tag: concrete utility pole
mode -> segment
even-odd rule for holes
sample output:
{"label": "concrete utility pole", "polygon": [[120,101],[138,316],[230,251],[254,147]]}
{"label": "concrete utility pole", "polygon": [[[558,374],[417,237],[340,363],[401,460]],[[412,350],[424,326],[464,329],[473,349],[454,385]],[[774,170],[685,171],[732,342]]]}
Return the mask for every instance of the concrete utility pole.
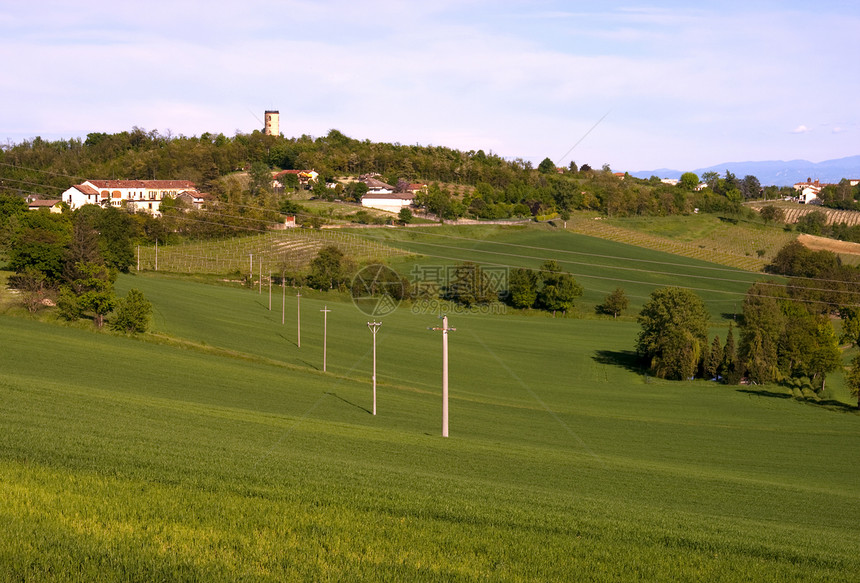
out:
{"label": "concrete utility pole", "polygon": [[326,372],[327,341],[327,314],[332,311],[328,309],[325,305],[323,310],[319,310],[324,313],[324,327],[323,350],[323,372]]}
{"label": "concrete utility pole", "polygon": [[383,322],[368,322],[367,324],[373,335],[373,370],[372,375],[373,397],[372,415],[376,415],[376,364],[376,336],[379,329]]}
{"label": "concrete utility pole", "polygon": [[297,347],[300,348],[301,346],[301,328],[300,323],[301,325],[300,312],[300,303],[301,295],[300,290],[297,294]]}
{"label": "concrete utility pole", "polygon": [[448,420],[448,332],[457,330],[454,328],[449,328],[447,315],[442,317],[443,320],[442,327],[435,327],[431,330],[438,331],[442,331],[443,347],[443,355],[442,388],[443,396],[442,419],[442,437],[449,437]]}
{"label": "concrete utility pole", "polygon": [[285,323],[285,274],[282,274],[282,325],[286,324]]}

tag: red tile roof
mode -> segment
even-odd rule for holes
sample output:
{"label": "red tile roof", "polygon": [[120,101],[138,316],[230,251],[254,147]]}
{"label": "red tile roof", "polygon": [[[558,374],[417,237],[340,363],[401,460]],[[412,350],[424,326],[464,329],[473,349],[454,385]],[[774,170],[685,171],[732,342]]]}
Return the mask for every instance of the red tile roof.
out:
{"label": "red tile roof", "polygon": [[92,184],[97,188],[128,188],[151,189],[192,189],[197,188],[193,182],[185,180],[99,180],[95,179],[86,181]]}
{"label": "red tile roof", "polygon": [[78,190],[84,194],[89,195],[98,195],[98,191],[87,185],[80,184],[73,187]]}
{"label": "red tile roof", "polygon": [[29,207],[45,207],[49,208],[61,202],[61,199],[36,199],[29,203]]}

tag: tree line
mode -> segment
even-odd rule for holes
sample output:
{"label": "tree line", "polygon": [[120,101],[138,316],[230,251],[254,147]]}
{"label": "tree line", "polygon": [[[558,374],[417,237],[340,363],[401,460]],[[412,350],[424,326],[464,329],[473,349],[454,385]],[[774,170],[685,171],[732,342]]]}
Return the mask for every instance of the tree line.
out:
{"label": "tree line", "polygon": [[[841,368],[842,359],[840,344],[850,347],[860,345],[860,285],[860,270],[841,264],[836,254],[825,251],[810,251],[795,241],[784,247],[767,268],[770,272],[788,277],[785,281],[764,281],[753,284],[746,292],[739,326],[739,338],[736,346],[731,324],[724,344],[717,335],[709,343],[708,334],[710,319],[703,302],[693,291],[680,288],[662,288],[654,291],[638,316],[641,328],[636,347],[643,362],[656,376],[673,379],[707,378],[730,384],[745,382],[759,384],[779,382],[820,395],[825,391],[827,374]],[[860,358],[855,358],[847,378],[850,390],[856,395],[860,407]],[[841,318],[841,335],[837,336],[831,320]]]}
{"label": "tree line", "polygon": [[[445,147],[380,143],[350,138],[335,129],[320,137],[304,135],[297,137],[270,136],[258,131],[227,136],[207,133],[190,137],[135,128],[114,134],[91,133],[84,139],[47,141],[39,138],[0,147],[0,193],[38,193],[50,197],[87,178],[140,179],[188,179],[223,203],[257,206],[264,211],[277,211],[279,200],[271,191],[271,171],[281,169],[316,169],[321,179],[313,186],[315,196],[358,200],[362,194],[355,183],[347,183],[339,192],[325,187],[339,177],[376,173],[390,184],[424,181],[431,185],[418,202],[440,218],[452,219],[464,216],[491,219],[565,214],[577,210],[595,210],[611,216],[679,214],[695,210],[741,213],[740,202],[768,193],[753,175],[740,178],[727,171],[723,177],[711,172],[700,177],[687,172],[677,185],[664,184],[656,177],[644,180],[627,175],[622,178],[615,175],[607,164],[598,169],[572,162],[560,169],[548,157],[535,169],[530,162],[520,159],[509,160],[491,152],[463,151]],[[248,182],[228,179],[244,169],[251,176]],[[457,184],[470,187],[462,197],[454,192]],[[702,180],[709,188],[696,190]]]}
{"label": "tree line", "polygon": [[131,289],[124,299],[117,297],[113,286],[119,272],[128,272],[134,260],[132,245],[132,216],[120,209],[87,205],[72,213],[55,214],[44,211],[30,212],[25,205],[16,207],[15,199],[0,201],[0,227],[8,243],[8,267],[15,272],[9,279],[9,285],[20,292],[23,304],[32,314],[55,303],[61,317],[71,322],[88,317],[100,329],[108,320],[112,329],[130,334],[146,330],[151,309],[149,302],[139,290]]}

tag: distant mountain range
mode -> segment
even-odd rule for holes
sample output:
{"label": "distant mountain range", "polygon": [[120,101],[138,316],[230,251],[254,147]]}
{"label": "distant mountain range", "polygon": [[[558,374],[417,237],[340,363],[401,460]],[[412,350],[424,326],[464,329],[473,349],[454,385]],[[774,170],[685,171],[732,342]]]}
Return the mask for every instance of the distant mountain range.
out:
{"label": "distant mountain range", "polygon": [[[804,182],[807,178],[818,179],[824,183],[837,183],[843,178],[860,178],[860,155],[814,163],[804,160],[747,162],[730,162],[693,170],[700,178],[704,172],[713,171],[724,176],[727,169],[741,179],[747,175],[756,176],[762,185],[790,186],[798,182]],[[645,179],[655,176],[662,178],[679,178],[685,171],[666,169],[656,169],[658,170],[630,172],[631,176]]]}

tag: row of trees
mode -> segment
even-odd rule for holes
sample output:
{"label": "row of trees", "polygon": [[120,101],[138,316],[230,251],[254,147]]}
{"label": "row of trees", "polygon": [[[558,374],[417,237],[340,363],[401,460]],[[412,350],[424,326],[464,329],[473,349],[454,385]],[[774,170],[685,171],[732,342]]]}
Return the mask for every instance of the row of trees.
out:
{"label": "row of trees", "polygon": [[[860,290],[860,274],[857,269],[842,265],[834,253],[811,251],[794,241],[782,249],[769,267],[770,271],[788,276],[787,281],[762,281],[751,286],[745,295],[737,348],[731,326],[724,345],[717,336],[708,342],[709,315],[701,299],[692,291],[679,288],[663,288],[654,291],[637,318],[642,328],[637,340],[637,353],[656,376],[673,379],[686,379],[700,376],[734,385],[743,379],[756,384],[777,382],[808,387],[820,394],[825,388],[826,375],[840,368],[842,360],[840,345],[860,346],[860,311],[857,307]],[[860,356],[854,360],[847,378],[849,387],[860,400]],[[841,317],[841,335],[837,336],[832,323],[833,316]]]}
{"label": "row of trees", "polygon": [[134,259],[130,235],[132,216],[119,209],[87,205],[72,213],[31,212],[11,204],[1,205],[0,226],[9,245],[7,250],[9,268],[16,272],[10,279],[10,284],[21,292],[22,301],[30,312],[35,312],[47,305],[56,304],[61,317],[71,321],[90,317],[99,329],[103,326],[109,314],[114,313],[111,323],[113,329],[134,334],[146,329],[151,306],[140,291],[131,289],[125,298],[118,298],[113,291],[118,272],[127,272]]}
{"label": "row of trees", "polygon": [[566,313],[574,307],[574,301],[583,294],[583,289],[570,274],[562,271],[558,263],[554,260],[548,260],[543,263],[538,271],[519,268],[512,271],[509,277],[509,301],[515,308],[537,308],[550,311],[554,314],[559,311]]}
{"label": "row of trees", "polygon": [[825,375],[839,368],[840,354],[836,336],[828,319],[822,314],[810,313],[803,304],[780,294],[779,289],[767,284],[754,284],[747,293],[744,302],[739,344],[736,351],[733,331],[730,327],[725,346],[717,337],[708,343],[709,315],[701,299],[692,291],[679,288],[662,288],[654,291],[637,318],[642,328],[637,341],[637,352],[644,358],[655,375],[663,378],[682,379],[704,376],[735,384],[743,377],[756,384],[773,382],[793,378],[807,378],[821,391],[824,387]]}
{"label": "row of trees", "polygon": [[[575,300],[582,295],[583,289],[569,273],[564,272],[556,261],[550,260],[543,263],[538,271],[520,268],[510,271],[506,287],[500,287],[500,281],[492,279],[481,266],[472,262],[463,262],[451,268],[448,281],[420,282],[409,282],[405,277],[399,277],[398,281],[389,281],[391,270],[380,270],[374,278],[380,278],[378,293],[390,293],[394,289],[400,288],[397,299],[441,298],[468,307],[505,301],[514,307],[522,309],[540,309],[556,313],[566,313],[573,309]],[[336,246],[326,246],[320,250],[317,256],[311,262],[308,274],[303,277],[296,274],[290,274],[291,281],[322,290],[336,289],[347,290],[351,286],[356,264]],[[627,298],[620,289],[609,295],[601,310],[616,316],[626,308]]]}

